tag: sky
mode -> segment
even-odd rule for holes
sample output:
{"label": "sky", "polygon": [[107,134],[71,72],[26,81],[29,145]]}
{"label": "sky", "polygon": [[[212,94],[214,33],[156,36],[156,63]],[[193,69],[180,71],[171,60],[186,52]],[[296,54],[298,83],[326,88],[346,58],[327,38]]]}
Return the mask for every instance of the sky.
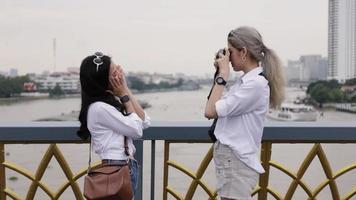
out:
{"label": "sky", "polygon": [[[0,71],[7,71],[11,68],[17,68],[21,75],[29,72],[40,73],[45,70],[54,71],[54,63],[56,63],[55,71],[65,71],[69,67],[79,67],[84,57],[99,51],[111,56],[115,62],[121,64],[126,71],[140,71],[164,73],[184,73],[194,75],[201,75],[213,72],[213,55],[219,49],[227,46],[226,38],[229,31],[237,27],[246,25],[255,27],[261,34],[266,46],[276,51],[285,65],[288,60],[297,60],[301,55],[314,54],[319,54],[325,57],[327,53],[328,7],[328,0],[322,0],[217,0],[134,0],[130,1],[114,0],[103,0],[99,1],[85,0],[2,0],[0,10]],[[56,37],[56,59],[53,55],[53,41]]]}

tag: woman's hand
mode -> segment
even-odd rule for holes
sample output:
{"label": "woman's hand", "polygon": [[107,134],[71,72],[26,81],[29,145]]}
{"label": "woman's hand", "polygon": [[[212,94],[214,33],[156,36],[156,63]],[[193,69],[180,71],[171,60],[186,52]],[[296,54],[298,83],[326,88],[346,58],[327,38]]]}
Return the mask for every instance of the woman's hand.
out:
{"label": "woman's hand", "polygon": [[225,78],[228,78],[229,76],[230,70],[229,65],[230,59],[230,53],[228,49],[226,47],[225,50],[225,56],[220,50],[218,53],[218,57],[215,61],[214,65],[219,68],[219,75],[225,76]]}
{"label": "woman's hand", "polygon": [[119,67],[113,72],[112,77],[111,75],[109,79],[111,86],[112,84],[114,94],[118,96],[123,96],[128,94],[129,92],[129,90],[126,83],[125,77],[123,71],[121,67]]}

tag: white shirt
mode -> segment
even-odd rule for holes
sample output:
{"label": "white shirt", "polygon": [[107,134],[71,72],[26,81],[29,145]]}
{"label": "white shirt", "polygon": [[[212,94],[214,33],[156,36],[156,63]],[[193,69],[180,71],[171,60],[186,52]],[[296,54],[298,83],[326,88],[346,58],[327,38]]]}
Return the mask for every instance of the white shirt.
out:
{"label": "white shirt", "polygon": [[150,124],[150,120],[149,116],[145,112],[145,119],[143,122],[136,113],[132,113],[128,116],[125,116],[114,107],[108,104],[101,102],[95,102],[89,106],[87,118],[87,125],[91,135],[92,149],[98,154],[101,159],[105,159],[126,160],[128,156],[125,155],[124,140],[124,136],[127,136],[127,139],[129,150],[130,155],[134,155],[136,150],[133,144],[132,140],[142,137],[143,133],[143,129],[147,128]]}
{"label": "white shirt", "polygon": [[240,160],[259,173],[264,173],[264,170],[260,162],[259,155],[259,149],[261,142],[265,118],[267,112],[269,107],[269,103],[270,89],[267,81],[263,76],[259,75],[262,71],[262,67],[258,67],[245,74],[233,84],[227,94],[223,95],[221,99],[215,103],[218,119],[215,130],[216,137],[221,143],[229,146]]}

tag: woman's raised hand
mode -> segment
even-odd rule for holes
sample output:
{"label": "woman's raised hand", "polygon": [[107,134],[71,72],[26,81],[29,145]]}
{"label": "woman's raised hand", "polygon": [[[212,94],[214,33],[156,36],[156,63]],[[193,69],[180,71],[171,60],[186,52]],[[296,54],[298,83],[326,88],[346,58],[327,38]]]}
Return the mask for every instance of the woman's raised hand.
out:
{"label": "woman's raised hand", "polygon": [[128,94],[128,88],[126,82],[124,73],[121,67],[122,66],[118,66],[114,71],[110,77],[109,80],[113,88],[113,91],[115,95],[119,96],[123,96]]}

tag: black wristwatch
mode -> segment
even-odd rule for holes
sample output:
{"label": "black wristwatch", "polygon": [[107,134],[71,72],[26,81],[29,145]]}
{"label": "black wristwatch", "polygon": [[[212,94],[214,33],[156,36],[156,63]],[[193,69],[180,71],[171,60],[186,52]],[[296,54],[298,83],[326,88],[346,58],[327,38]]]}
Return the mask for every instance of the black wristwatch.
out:
{"label": "black wristwatch", "polygon": [[216,84],[225,86],[227,83],[224,79],[223,77],[217,77],[215,80]]}
{"label": "black wristwatch", "polygon": [[125,96],[119,97],[119,98],[122,104],[123,103],[127,103],[130,99],[128,95],[123,95]]}

